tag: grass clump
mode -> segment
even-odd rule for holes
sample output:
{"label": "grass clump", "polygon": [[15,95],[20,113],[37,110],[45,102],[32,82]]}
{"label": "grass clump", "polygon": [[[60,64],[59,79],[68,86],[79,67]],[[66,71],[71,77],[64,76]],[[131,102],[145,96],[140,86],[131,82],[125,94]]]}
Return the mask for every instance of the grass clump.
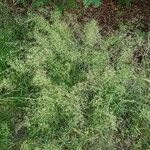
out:
{"label": "grass clump", "polygon": [[[150,125],[149,114],[149,69],[148,46],[146,36],[142,33],[124,26],[110,35],[106,37],[101,36],[99,28],[94,20],[82,27],[74,23],[70,20],[66,22],[58,12],[53,12],[51,20],[46,20],[40,16],[30,15],[26,23],[30,29],[24,38],[15,40],[21,42],[14,48],[10,47],[10,55],[1,55],[2,62],[6,64],[0,72],[0,93],[1,112],[3,116],[0,122],[0,135],[2,138],[0,145],[5,149],[19,149],[24,150],[28,149],[63,150],[80,150],[131,149],[149,149],[149,129]],[[7,44],[0,49],[3,54],[5,49],[11,42],[8,37],[2,42]],[[139,52],[143,54],[141,59],[137,54]],[[0,29],[4,30],[4,26]],[[12,32],[16,31],[12,28]],[[6,30],[6,34],[10,33]]]}

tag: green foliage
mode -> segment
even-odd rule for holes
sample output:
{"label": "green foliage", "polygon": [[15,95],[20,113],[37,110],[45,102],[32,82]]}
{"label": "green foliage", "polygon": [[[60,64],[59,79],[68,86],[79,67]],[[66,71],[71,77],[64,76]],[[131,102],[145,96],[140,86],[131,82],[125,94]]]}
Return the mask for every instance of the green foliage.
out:
{"label": "green foliage", "polygon": [[132,4],[130,3],[134,0],[117,0],[117,2],[121,5],[127,5]]}
{"label": "green foliage", "polygon": [[[86,7],[92,4],[93,5],[96,7],[99,7],[101,4],[103,0],[83,0],[83,5]],[[117,2],[121,5],[128,5],[134,0],[117,0]]]}
{"label": "green foliage", "polygon": [[[25,6],[31,4],[33,8],[38,8],[48,4],[55,5],[61,10],[64,10],[66,8],[74,8],[76,5],[76,1],[74,0],[54,0],[56,1],[48,0],[31,0],[33,1],[25,0],[14,0],[13,2],[16,4],[20,4]],[[87,7],[90,5],[94,5],[92,6],[98,7],[100,6],[103,0],[83,0],[83,4],[86,8]],[[117,0],[118,4],[123,5],[128,5],[134,0]]]}
{"label": "green foliage", "polygon": [[32,1],[28,0],[14,0],[13,2],[16,4],[20,4],[26,6],[26,5],[30,5],[34,8],[44,7],[42,6],[50,4],[51,5],[55,5],[61,10],[62,10],[66,8],[73,8],[77,5],[76,4],[75,0],[63,0],[65,1],[61,0],[63,1],[59,0],[54,0],[56,1],[50,0],[30,0]]}
{"label": "green foliage", "polygon": [[9,147],[7,146],[12,144],[10,143],[11,141],[10,140],[11,136],[10,135],[10,131],[8,130],[10,130],[7,124],[8,123],[1,123],[0,121],[0,140],[1,138],[0,143],[1,149],[5,150],[6,149]]}
{"label": "green foliage", "polygon": [[84,7],[85,5],[86,7],[90,5],[91,4],[92,4],[96,7],[99,7],[102,1],[103,0],[83,0]]}
{"label": "green foliage", "polygon": [[32,0],[32,6],[35,7],[39,7],[45,5],[43,4],[48,4],[49,0]]}
{"label": "green foliage", "polygon": [[[123,26],[117,31],[106,37],[102,36],[95,21],[87,22],[84,27],[75,23],[74,19],[62,18],[60,12],[53,12],[50,20],[46,20],[40,16],[30,14],[25,21],[18,18],[10,20],[2,18],[5,25],[2,25],[0,29],[1,33],[0,38],[1,45],[0,50],[1,54],[0,75],[0,146],[2,149],[31,150],[37,149],[52,150],[85,150],[89,149],[93,150],[122,149],[149,149],[150,121],[149,117],[150,113],[149,100],[150,96],[149,85],[149,69],[148,46],[146,36],[139,31]],[[144,58],[140,62],[135,54],[137,50],[144,54]]]}

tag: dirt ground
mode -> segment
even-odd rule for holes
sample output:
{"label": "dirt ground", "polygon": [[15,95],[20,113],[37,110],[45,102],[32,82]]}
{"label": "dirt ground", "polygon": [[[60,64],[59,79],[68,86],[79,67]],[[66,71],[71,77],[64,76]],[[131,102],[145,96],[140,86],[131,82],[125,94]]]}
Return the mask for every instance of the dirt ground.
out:
{"label": "dirt ground", "polygon": [[83,21],[91,19],[93,19],[97,20],[98,23],[106,29],[112,29],[110,28],[116,29],[121,21],[123,23],[128,22],[132,22],[140,24],[142,24],[142,26],[143,30],[147,32],[149,31],[150,19],[150,0],[136,0],[128,6],[121,6],[116,3],[116,1],[112,0],[103,0],[103,2],[99,8],[89,7],[88,9],[84,9],[83,15],[78,19]]}

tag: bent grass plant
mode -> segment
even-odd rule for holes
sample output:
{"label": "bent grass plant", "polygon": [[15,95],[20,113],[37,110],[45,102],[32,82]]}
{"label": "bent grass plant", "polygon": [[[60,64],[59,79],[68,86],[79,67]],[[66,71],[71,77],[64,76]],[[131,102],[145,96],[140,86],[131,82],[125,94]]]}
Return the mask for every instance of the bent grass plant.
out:
{"label": "bent grass plant", "polygon": [[[28,31],[25,39],[20,44],[16,44],[14,48],[10,46],[10,53],[4,54],[6,47],[12,42],[7,38],[2,41],[4,46],[0,49],[2,54],[0,57],[5,66],[0,65],[0,104],[2,116],[0,122],[0,145],[3,149],[13,149],[30,150],[34,149],[55,150],[82,150],[129,149],[149,149],[149,131],[150,123],[149,116],[150,112],[149,101],[149,83],[144,81],[149,79],[148,73],[149,71],[148,65],[149,63],[147,50],[146,38],[141,34],[136,31],[132,31],[124,26],[114,33],[106,37],[102,37],[95,21],[91,21],[81,28],[80,35],[78,29],[69,26],[69,23],[64,21],[58,12],[53,12],[50,22],[39,16],[34,15],[30,15],[26,23],[33,24],[32,29]],[[146,54],[139,66],[133,58],[134,51],[140,48]],[[77,33],[80,37],[76,38]]]}

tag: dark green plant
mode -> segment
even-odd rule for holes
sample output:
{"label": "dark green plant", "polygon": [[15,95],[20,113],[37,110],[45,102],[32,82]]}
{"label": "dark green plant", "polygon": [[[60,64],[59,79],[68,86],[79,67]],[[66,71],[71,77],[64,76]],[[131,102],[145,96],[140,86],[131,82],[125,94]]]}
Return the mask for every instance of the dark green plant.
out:
{"label": "dark green plant", "polygon": [[75,7],[76,3],[75,0],[53,0],[55,1],[51,0],[30,0],[32,1],[28,0],[14,0],[13,2],[16,4],[20,4],[25,6],[28,5],[32,5],[33,8],[38,8],[43,6],[47,4],[54,5],[56,5],[59,9],[63,10],[65,8],[71,8]]}
{"label": "dark green plant", "polygon": [[118,4],[122,5],[125,6],[123,5],[127,5],[132,4],[130,3],[134,0],[117,0]]}
{"label": "dark green plant", "polygon": [[32,6],[35,7],[40,7],[44,5],[49,3],[51,1],[49,0],[32,0]]}

